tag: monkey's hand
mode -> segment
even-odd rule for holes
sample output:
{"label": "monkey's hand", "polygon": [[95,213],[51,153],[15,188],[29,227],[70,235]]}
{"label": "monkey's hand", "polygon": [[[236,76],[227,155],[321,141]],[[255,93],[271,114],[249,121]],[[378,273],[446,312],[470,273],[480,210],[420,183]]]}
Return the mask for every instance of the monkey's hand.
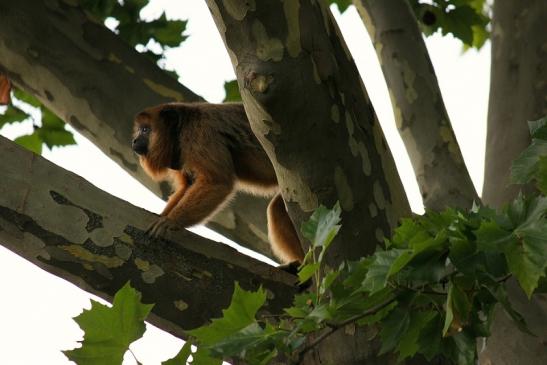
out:
{"label": "monkey's hand", "polygon": [[157,237],[162,236],[168,231],[174,231],[182,229],[175,221],[171,219],[166,216],[162,216],[151,224],[146,231],[147,234],[153,237]]}

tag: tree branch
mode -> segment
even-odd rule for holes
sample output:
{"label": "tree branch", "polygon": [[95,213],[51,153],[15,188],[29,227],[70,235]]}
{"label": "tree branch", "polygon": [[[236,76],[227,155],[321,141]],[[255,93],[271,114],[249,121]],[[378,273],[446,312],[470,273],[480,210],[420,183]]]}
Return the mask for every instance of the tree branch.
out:
{"label": "tree branch", "polygon": [[301,358],[310,350],[316,346],[339,329],[344,327],[347,325],[354,323],[367,316],[372,315],[376,313],[390,304],[396,300],[396,297],[394,297],[358,315],[356,315],[338,324],[330,325],[322,334],[317,337],[302,349],[299,352]]}
{"label": "tree branch", "polygon": [[[35,96],[49,108],[97,146],[129,173],[158,195],[165,199],[171,190],[166,183],[159,184],[151,180],[140,167],[130,146],[133,116],[147,106],[170,101],[196,101],[202,99],[160,69],[151,60],[137,52],[104,26],[90,19],[80,8],[73,6],[73,2],[21,0],[13,3],[0,3],[0,72],[5,72],[16,86]],[[268,243],[265,216],[267,202],[264,198],[238,197],[231,205],[213,219],[209,226],[229,238],[269,257],[273,257]]]}
{"label": "tree branch", "polygon": [[407,0],[353,0],[355,5],[365,25],[374,44],[390,94],[397,126],[410,158],[419,186],[425,207],[430,209],[439,210],[449,207],[471,208],[473,201],[478,203],[479,199],[466,167],[449,119],[427,49],[413,12]]}
{"label": "tree branch", "polygon": [[228,306],[233,290],[233,282],[237,281],[248,290],[263,285],[271,294],[267,310],[276,314],[289,305],[295,293],[294,277],[273,267],[238,253],[229,247],[206,239],[185,230],[170,235],[165,239],[152,239],[142,232],[157,216],[109,195],[76,175],[60,168],[0,136],[0,169],[3,173],[0,188],[0,244],[49,272],[65,279],[85,290],[109,300],[124,283],[130,280],[133,286],[143,293],[143,301],[155,304],[151,322],[179,337],[184,337],[183,329],[191,329],[203,324],[211,318],[221,315],[221,309]]}
{"label": "tree branch", "polygon": [[[394,162],[359,74],[330,11],[323,1],[306,0],[290,1],[206,0],[231,57],[246,110],[254,132],[260,140],[275,168],[285,202],[295,226],[300,226],[320,203],[330,208],[338,199],[342,209],[342,226],[325,259],[326,266],[336,267],[344,260],[357,258],[372,253],[397,224],[398,219],[410,212],[406,198]],[[322,363],[352,364],[368,362],[373,357],[375,342],[371,343],[365,339],[365,330],[359,329],[351,337],[338,331],[330,345],[323,343],[308,354],[301,364],[314,364],[319,357]]]}

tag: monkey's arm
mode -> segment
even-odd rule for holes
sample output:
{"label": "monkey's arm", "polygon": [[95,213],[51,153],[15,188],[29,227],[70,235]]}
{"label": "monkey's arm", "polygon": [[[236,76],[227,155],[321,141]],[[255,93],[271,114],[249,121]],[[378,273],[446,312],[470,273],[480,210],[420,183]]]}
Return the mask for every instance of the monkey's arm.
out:
{"label": "monkey's arm", "polygon": [[195,225],[203,221],[221,208],[224,203],[228,201],[230,196],[234,189],[234,178],[224,176],[220,177],[207,173],[197,173],[194,181],[186,190],[176,202],[174,197],[172,201],[174,205],[166,215],[162,215],[148,230],[153,236],[161,236],[167,229],[175,229],[178,227],[187,227]]}
{"label": "monkey's arm", "polygon": [[200,174],[189,188],[186,193],[173,208],[166,217],[174,221],[179,225],[185,227],[191,226],[202,222],[214,213],[222,208],[223,204],[228,201],[230,196],[234,189],[234,181],[232,178],[211,176],[206,174]]}
{"label": "monkey's arm", "polygon": [[175,207],[182,198],[186,192],[189,186],[189,180],[187,175],[182,171],[177,171],[174,175],[174,181],[176,189],[174,193],[170,195],[167,204],[163,210],[160,216],[167,216],[171,210]]}

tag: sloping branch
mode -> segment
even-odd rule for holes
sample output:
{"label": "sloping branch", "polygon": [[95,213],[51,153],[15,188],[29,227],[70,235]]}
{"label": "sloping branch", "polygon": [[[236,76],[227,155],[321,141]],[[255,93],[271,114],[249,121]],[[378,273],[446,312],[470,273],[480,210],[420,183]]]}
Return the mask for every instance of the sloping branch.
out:
{"label": "sloping branch", "polygon": [[[328,267],[337,267],[342,260],[361,257],[372,252],[397,223],[398,218],[409,213],[408,204],[390,152],[356,67],[325,2],[309,0],[290,1],[206,0],[231,57],[247,113],[254,131],[274,164],[285,202],[295,225],[299,226],[320,203],[331,207],[338,199],[342,208],[342,227],[326,258]],[[307,354],[303,364],[327,363],[348,364],[367,363],[376,357],[374,349],[378,342],[368,341],[365,330],[359,329],[350,335],[338,332]],[[389,355],[382,358],[386,365]]]}
{"label": "sloping branch", "polygon": [[[89,18],[80,8],[73,6],[73,2],[21,0],[22,1],[0,3],[0,70],[8,75],[15,85],[35,96],[48,107],[92,142],[129,173],[158,195],[165,198],[170,191],[166,183],[158,184],[147,177],[140,167],[130,147],[133,116],[144,107],[173,100],[196,101],[201,99],[156,66],[145,56],[138,53],[105,27]],[[211,228],[241,244],[266,255],[272,257],[267,238],[265,219],[267,201],[260,198],[238,198],[209,224]]]}
{"label": "sloping branch", "polygon": [[385,77],[390,94],[397,126],[410,158],[419,185],[425,208],[439,210],[449,207],[471,208],[473,202],[479,199],[465,164],[450,122],[427,49],[413,12],[407,0],[353,0],[355,5],[365,25],[372,40]]}
{"label": "sloping branch", "polygon": [[275,313],[290,305],[295,292],[294,277],[280,270],[241,254],[225,245],[211,241],[184,230],[163,239],[151,239],[142,232],[157,216],[101,191],[83,179],[20,147],[0,136],[0,169],[3,173],[0,188],[0,244],[47,271],[65,279],[83,289],[108,300],[128,280],[142,293],[144,302],[155,303],[151,322],[179,337],[184,337],[183,329],[190,329],[202,324],[212,317],[220,316],[222,308],[228,307],[235,280],[248,290],[262,285],[271,293],[268,310]]}

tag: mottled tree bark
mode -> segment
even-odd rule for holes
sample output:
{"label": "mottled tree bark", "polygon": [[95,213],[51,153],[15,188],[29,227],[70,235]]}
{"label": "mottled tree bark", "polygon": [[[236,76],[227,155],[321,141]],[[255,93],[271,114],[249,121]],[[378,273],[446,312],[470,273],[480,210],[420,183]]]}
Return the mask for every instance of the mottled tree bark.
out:
{"label": "mottled tree bark", "polygon": [[[356,67],[329,10],[322,1],[304,0],[298,1],[206,0],[231,57],[248,116],[255,133],[262,143],[274,165],[293,222],[298,227],[320,203],[330,207],[339,200],[342,208],[342,227],[327,259],[327,265],[335,267],[343,260],[356,258],[371,253],[393,229],[401,216],[409,214],[408,204],[391,155]],[[305,364],[325,363],[350,364],[360,363],[375,364],[387,364],[392,360],[387,356],[376,358],[377,341],[369,341],[365,329],[351,328],[346,331],[340,330],[311,352],[304,360]]]}
{"label": "mottled tree bark", "polygon": [[[166,183],[158,184],[145,175],[130,147],[133,115],[147,106],[170,101],[196,101],[200,98],[161,70],[145,56],[138,53],[101,24],[90,19],[80,8],[73,6],[73,2],[21,0],[16,2],[6,1],[0,2],[0,71],[5,72],[16,85],[39,99],[48,107],[92,142],[129,173],[158,195],[165,198],[170,190]],[[209,224],[211,228],[241,244],[266,255],[272,257],[267,238],[265,219],[267,200],[260,198],[238,198]]]}
{"label": "mottled tree bark", "polygon": [[[486,151],[485,174],[483,193],[483,202],[498,208],[515,197],[520,187],[510,186],[509,171],[512,162],[531,141],[526,121],[536,120],[547,114],[547,34],[546,30],[547,2],[543,0],[499,0],[494,2],[492,30],[492,63]],[[540,337],[532,337],[518,331],[507,316],[499,309],[493,328],[493,334],[488,340],[486,349],[481,355],[481,363],[488,365],[540,364],[547,363],[547,295],[535,295],[530,303],[515,282],[509,282],[508,287],[510,298],[517,310],[523,314],[532,331]]]}
{"label": "mottled tree bark", "polygon": [[355,5],[371,37],[386,80],[391,99],[397,126],[411,161],[426,209],[442,210],[447,207],[471,208],[473,202],[479,199],[466,167],[447,114],[434,70],[424,41],[413,12],[407,0],[353,0]]}
{"label": "mottled tree bark", "polygon": [[0,188],[0,244],[47,271],[65,279],[83,289],[108,300],[129,280],[133,286],[143,293],[143,302],[155,303],[150,321],[165,330],[181,338],[185,337],[183,330],[198,327],[213,317],[219,317],[222,309],[230,303],[234,282],[238,281],[246,289],[255,289],[262,284],[270,293],[267,311],[280,313],[283,307],[289,306],[295,293],[294,276],[241,254],[225,245],[210,241],[185,230],[172,234],[166,239],[151,239],[142,230],[155,219],[154,215],[101,191],[83,179],[20,147],[0,136],[0,169],[3,173]]}

